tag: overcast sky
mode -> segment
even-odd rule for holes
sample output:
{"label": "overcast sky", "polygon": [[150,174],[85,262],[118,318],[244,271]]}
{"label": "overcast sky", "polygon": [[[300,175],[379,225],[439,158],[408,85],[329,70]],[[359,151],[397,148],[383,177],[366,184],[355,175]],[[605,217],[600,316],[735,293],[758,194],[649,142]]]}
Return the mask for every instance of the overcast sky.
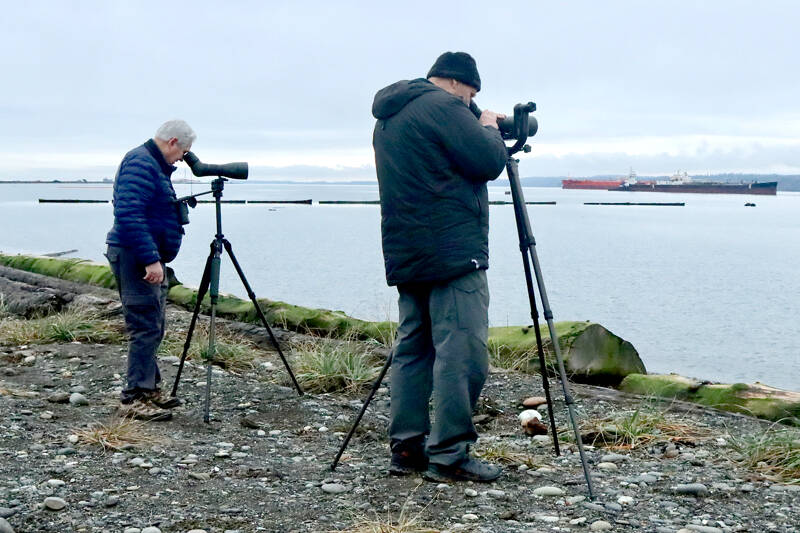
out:
{"label": "overcast sky", "polygon": [[580,176],[627,173],[630,166],[641,175],[670,174],[680,169],[695,174],[723,172],[800,173],[800,59],[797,24],[800,19],[800,2],[788,0],[630,1],[459,1],[212,1],[32,1],[3,1],[0,33],[0,178],[111,177],[122,155],[151,136],[159,124],[170,118],[185,118],[199,134],[193,149],[204,162],[248,161],[255,169],[251,177],[269,179],[373,179],[371,102],[375,91],[395,81],[423,76],[442,51],[466,51],[475,56],[484,87],[475,100],[481,107],[509,113],[516,102],[536,101],[540,130],[520,167],[522,176]]}

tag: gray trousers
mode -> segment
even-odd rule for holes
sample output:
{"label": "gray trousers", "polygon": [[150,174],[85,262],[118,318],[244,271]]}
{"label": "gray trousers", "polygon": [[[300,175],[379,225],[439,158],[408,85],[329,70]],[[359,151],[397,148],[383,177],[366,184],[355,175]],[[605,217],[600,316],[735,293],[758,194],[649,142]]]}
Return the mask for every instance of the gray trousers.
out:
{"label": "gray trousers", "polygon": [[[470,445],[476,441],[478,435],[472,420],[472,415],[488,373],[488,354],[487,350],[489,293],[485,270],[478,270],[444,283],[399,285],[399,322],[391,369],[391,399],[389,437],[394,451],[423,443],[427,437],[426,450],[431,464],[455,465],[467,457]],[[433,393],[433,425],[430,420],[429,403]]]}
{"label": "gray trousers", "polygon": [[125,248],[109,245],[106,254],[116,280],[122,304],[122,308],[129,339],[129,345],[127,363],[127,384],[121,395],[121,400],[126,403],[138,397],[143,392],[152,391],[158,388],[161,378],[157,363],[157,352],[165,332],[165,318],[166,298],[168,286],[165,268],[165,280],[160,284],[151,284],[144,280],[145,266],[137,261],[132,253]]}

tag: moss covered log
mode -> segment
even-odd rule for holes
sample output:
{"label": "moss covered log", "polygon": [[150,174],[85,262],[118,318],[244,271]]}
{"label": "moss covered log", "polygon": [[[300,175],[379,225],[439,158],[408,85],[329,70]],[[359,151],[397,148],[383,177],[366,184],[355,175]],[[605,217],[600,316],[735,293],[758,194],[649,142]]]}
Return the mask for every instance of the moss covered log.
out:
{"label": "moss covered log", "polygon": [[757,383],[753,384],[738,383],[732,384],[716,384],[701,382],[673,374],[667,375],[652,375],[630,374],[620,384],[620,390],[632,393],[663,398],[674,398],[724,410],[800,426],[800,393],[777,389]]}

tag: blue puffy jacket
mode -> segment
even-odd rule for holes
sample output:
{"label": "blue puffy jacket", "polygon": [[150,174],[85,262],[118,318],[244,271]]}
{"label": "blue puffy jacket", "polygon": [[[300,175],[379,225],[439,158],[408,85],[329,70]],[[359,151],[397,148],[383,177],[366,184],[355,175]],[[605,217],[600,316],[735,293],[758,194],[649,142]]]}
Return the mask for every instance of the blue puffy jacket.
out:
{"label": "blue puffy jacket", "polygon": [[115,179],[113,193],[114,215],[114,224],[107,236],[106,243],[125,248],[133,252],[138,261],[143,265],[148,265],[158,261],[168,263],[176,257],[180,247],[184,231],[179,221],[175,193],[169,178],[176,168],[167,163],[155,142],[151,139],[126,154],[121,163]]}

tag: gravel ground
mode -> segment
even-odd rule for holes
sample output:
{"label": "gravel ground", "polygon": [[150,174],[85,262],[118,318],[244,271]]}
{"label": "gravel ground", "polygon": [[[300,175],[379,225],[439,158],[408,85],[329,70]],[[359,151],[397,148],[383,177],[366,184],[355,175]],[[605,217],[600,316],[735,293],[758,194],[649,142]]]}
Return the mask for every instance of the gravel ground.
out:
{"label": "gravel ground", "polygon": [[[689,425],[703,434],[671,445],[663,442],[620,450],[587,447],[596,498],[589,500],[579,457],[571,445],[562,441],[562,456],[556,457],[549,437],[527,437],[517,420],[523,397],[543,394],[539,377],[507,372],[491,372],[478,413],[482,436],[477,448],[504,450],[527,456],[526,465],[510,464],[498,482],[487,484],[425,482],[420,476],[396,477],[388,475],[388,447],[385,435],[389,404],[388,379],[377,394],[336,472],[329,467],[366,393],[298,395],[291,387],[279,358],[265,352],[265,363],[246,376],[214,369],[210,424],[203,423],[205,368],[189,363],[178,394],[185,402],[170,421],[143,424],[135,433],[151,441],[119,450],[105,449],[77,436],[93,424],[113,421],[125,362],[124,346],[75,344],[0,347],[0,532],[251,532],[349,531],[363,521],[414,518],[432,531],[507,532],[583,531],[752,531],[800,532],[800,486],[777,483],[737,465],[731,437],[761,434],[767,427],[760,421],[703,410],[688,412],[672,408],[664,415],[672,423]],[[642,399],[600,392],[597,388],[574,385],[579,419],[584,420],[640,407]],[[557,382],[553,382],[557,425],[567,430],[566,409]],[[176,358],[165,358],[160,365],[168,386],[176,373]],[[170,327],[185,327],[188,313],[170,308]]]}

